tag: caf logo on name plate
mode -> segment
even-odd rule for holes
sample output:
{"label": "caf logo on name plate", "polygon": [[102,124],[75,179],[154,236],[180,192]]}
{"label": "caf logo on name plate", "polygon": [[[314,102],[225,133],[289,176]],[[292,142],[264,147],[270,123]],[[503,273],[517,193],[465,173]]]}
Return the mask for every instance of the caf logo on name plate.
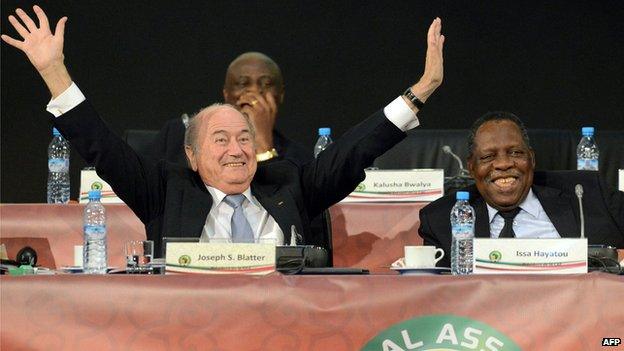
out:
{"label": "caf logo on name plate", "polygon": [[498,251],[492,251],[491,253],[490,251],[489,257],[490,261],[495,262],[499,262],[502,258],[502,253]]}
{"label": "caf logo on name plate", "polygon": [[394,325],[378,334],[363,347],[361,351],[405,351],[409,350],[434,351],[520,351],[520,347],[508,337],[485,323],[463,317],[448,314],[446,315],[429,315],[404,321]]}
{"label": "caf logo on name plate", "polygon": [[178,262],[181,266],[186,266],[190,265],[191,261],[191,257],[188,255],[183,255],[179,257]]}
{"label": "caf logo on name plate", "polygon": [[364,192],[362,191],[366,190],[366,187],[364,183],[359,183],[355,190],[355,191],[360,192]]}
{"label": "caf logo on name plate", "polygon": [[97,181],[91,184],[91,190],[101,190],[103,188],[103,184],[101,182]]}

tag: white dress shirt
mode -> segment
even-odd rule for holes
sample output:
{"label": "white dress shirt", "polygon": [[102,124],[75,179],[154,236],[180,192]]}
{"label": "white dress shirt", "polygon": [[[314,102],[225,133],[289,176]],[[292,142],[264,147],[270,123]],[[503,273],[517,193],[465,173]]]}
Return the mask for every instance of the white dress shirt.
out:
{"label": "white dress shirt", "polygon": [[[260,204],[248,188],[243,194],[246,198],[243,203],[243,211],[254,233],[255,242],[273,242],[277,245],[282,245],[284,241],[284,234],[274,218]],[[223,203],[224,193],[217,189],[206,185],[208,190],[212,197],[213,203],[201,234],[200,241],[206,242],[210,241],[231,242],[231,218],[234,210],[228,205]],[[384,108],[384,114],[393,124],[403,131],[411,129],[419,125],[419,121],[416,115],[400,95]],[[73,81],[70,87],[54,99],[49,102],[46,109],[57,118],[86,100],[84,95]]]}
{"label": "white dress shirt", "polygon": [[[268,213],[251,193],[249,188],[242,194],[246,197],[242,204],[243,212],[249,223],[254,234],[254,239],[256,243],[273,243],[281,246],[284,242],[284,234],[276,221]],[[200,242],[231,242],[232,235],[231,230],[231,221],[234,211],[232,207],[223,201],[226,195],[225,193],[211,186],[206,186],[213,199],[212,206],[208,215],[200,238]]]}
{"label": "white dress shirt", "polygon": [[[518,206],[522,209],[516,216],[513,221],[513,229],[516,238],[560,238],[559,234],[547,215],[538,199],[530,188],[525,200]],[[490,238],[498,238],[504,225],[504,220],[497,210],[489,205],[487,205],[490,227]]]}

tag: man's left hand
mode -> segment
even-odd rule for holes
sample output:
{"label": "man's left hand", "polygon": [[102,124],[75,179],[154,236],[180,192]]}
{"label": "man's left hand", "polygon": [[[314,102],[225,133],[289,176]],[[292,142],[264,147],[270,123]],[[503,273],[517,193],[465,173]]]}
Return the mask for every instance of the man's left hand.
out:
{"label": "man's left hand", "polygon": [[264,152],[273,148],[273,129],[275,124],[278,108],[275,97],[270,93],[262,94],[255,92],[247,92],[238,99],[237,105],[242,113],[246,114],[252,122],[256,131],[256,144],[258,153]]}

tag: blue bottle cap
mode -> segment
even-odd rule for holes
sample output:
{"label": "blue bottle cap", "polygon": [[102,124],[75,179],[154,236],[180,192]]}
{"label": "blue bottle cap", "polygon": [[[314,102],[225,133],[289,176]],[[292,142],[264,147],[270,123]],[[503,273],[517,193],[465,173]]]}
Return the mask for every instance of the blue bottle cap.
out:
{"label": "blue bottle cap", "polygon": [[324,127],[326,128],[319,128],[318,132],[319,134],[319,136],[330,136],[331,134],[331,128]]}
{"label": "blue bottle cap", "polygon": [[593,136],[594,134],[594,127],[582,127],[582,135],[585,136]]}
{"label": "blue bottle cap", "polygon": [[463,191],[458,191],[456,194],[456,200],[469,200],[469,192]]}
{"label": "blue bottle cap", "polygon": [[101,197],[101,191],[99,190],[91,190],[88,192],[88,196],[89,200],[99,200]]}
{"label": "blue bottle cap", "polygon": [[52,129],[53,136],[59,136],[61,135],[59,131],[54,127]]}

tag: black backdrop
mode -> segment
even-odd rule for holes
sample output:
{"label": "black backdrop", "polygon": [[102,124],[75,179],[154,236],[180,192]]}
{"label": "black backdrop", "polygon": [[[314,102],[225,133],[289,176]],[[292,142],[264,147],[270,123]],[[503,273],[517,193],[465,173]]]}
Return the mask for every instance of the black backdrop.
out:
{"label": "black backdrop", "polygon": [[[588,123],[599,129],[624,129],[624,3],[620,1],[391,1],[136,1],[113,1],[57,0],[39,2],[54,23],[63,15],[69,16],[66,33],[65,56],[72,76],[114,130],[121,134],[125,129],[158,129],[167,120],[221,99],[221,90],[226,66],[237,54],[252,50],[264,52],[275,59],[283,70],[287,90],[278,125],[287,135],[312,148],[318,126],[331,126],[338,137],[350,126],[382,106],[419,78],[423,68],[426,29],[435,16],[441,16],[447,41],[445,47],[445,81],[421,114],[422,128],[467,128],[476,117],[488,110],[508,110],[518,114],[530,128],[558,128],[575,130]],[[46,152],[51,132],[44,108],[50,96],[34,69],[19,52],[3,43],[1,50],[1,202],[45,202]],[[30,10],[32,1],[1,0],[2,32],[15,35],[6,18],[17,5]],[[72,158],[74,198],[78,181],[76,170],[85,164],[73,153]]]}

